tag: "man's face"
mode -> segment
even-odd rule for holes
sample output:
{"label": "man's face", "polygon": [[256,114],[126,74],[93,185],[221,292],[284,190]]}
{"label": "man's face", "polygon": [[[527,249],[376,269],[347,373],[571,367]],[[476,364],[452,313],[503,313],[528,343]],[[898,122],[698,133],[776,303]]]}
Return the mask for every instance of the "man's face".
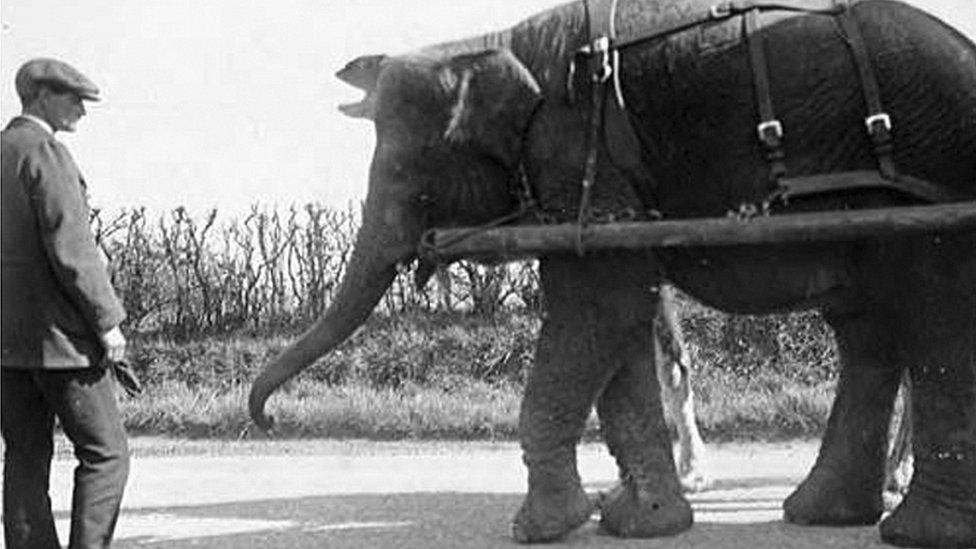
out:
{"label": "man's face", "polygon": [[86,112],[82,98],[72,91],[68,90],[53,90],[49,88],[42,88],[38,97],[40,112],[44,118],[52,127],[56,131],[74,132],[78,121]]}

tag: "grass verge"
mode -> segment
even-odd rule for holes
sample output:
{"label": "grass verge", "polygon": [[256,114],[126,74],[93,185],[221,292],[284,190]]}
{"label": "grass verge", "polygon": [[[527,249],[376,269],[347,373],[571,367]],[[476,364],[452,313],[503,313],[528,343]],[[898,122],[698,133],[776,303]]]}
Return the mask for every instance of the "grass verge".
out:
{"label": "grass verge", "polygon": [[[516,437],[519,405],[525,376],[532,359],[538,320],[530,316],[513,314],[490,320],[460,315],[437,317],[429,314],[394,318],[374,317],[356,335],[276,392],[268,402],[268,412],[275,417],[278,438],[363,438],[377,440],[444,439],[473,440],[511,440]],[[810,316],[770,320],[729,322],[709,311],[694,309],[684,313],[686,335],[698,359],[693,380],[700,427],[707,441],[770,440],[820,436],[825,426],[833,394],[833,374],[826,362],[833,356],[821,327]],[[148,388],[141,397],[121,399],[124,419],[130,434],[188,438],[237,439],[261,437],[252,427],[245,408],[250,381],[288,343],[287,335],[235,335],[188,342],[136,341],[134,365]],[[591,416],[583,436],[587,439],[599,438],[598,420]]]}
{"label": "grass verge", "polygon": [[[311,380],[294,384],[270,400],[267,410],[275,419],[275,436],[281,438],[363,438],[375,440],[453,439],[458,440],[515,440],[522,387],[514,384],[489,384],[477,381],[451,391],[427,387],[375,388],[360,384],[331,386]],[[728,391],[713,384],[711,376],[696,383],[698,424],[707,442],[724,442],[738,440],[780,440],[818,436],[822,433],[833,397],[833,384],[825,383],[813,387],[792,385],[776,390],[755,386],[744,390]],[[251,424],[246,411],[247,385],[238,385],[222,393],[207,392],[171,382],[155,388],[138,398],[123,398],[122,410],[127,428],[132,435],[162,435],[185,438],[246,439],[263,437]],[[599,438],[599,424],[594,413],[587,424],[583,439],[592,440]]]}
{"label": "grass verge", "polygon": [[[275,418],[275,436],[288,438],[307,437],[362,438],[382,440],[417,439],[477,439],[500,440],[513,438],[516,431],[520,389],[508,386],[492,385],[477,381],[453,391],[415,386],[398,388],[374,388],[361,384],[333,386],[313,381],[300,381],[281,391],[269,401],[267,411]],[[248,386],[238,385],[218,394],[204,393],[178,383],[168,383],[140,397],[123,399],[122,410],[130,434],[161,434],[189,438],[247,438],[261,435],[253,431],[246,408]]]}

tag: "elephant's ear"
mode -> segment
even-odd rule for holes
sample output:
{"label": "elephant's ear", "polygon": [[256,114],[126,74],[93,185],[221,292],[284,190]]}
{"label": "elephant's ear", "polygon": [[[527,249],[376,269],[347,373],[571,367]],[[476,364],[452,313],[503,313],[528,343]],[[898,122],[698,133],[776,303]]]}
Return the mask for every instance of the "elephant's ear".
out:
{"label": "elephant's ear", "polygon": [[518,160],[524,134],[534,111],[542,98],[540,87],[528,69],[508,50],[490,50],[482,53],[456,56],[449,61],[440,75],[441,84],[453,94],[454,99],[443,135],[451,143],[479,148],[499,159],[507,166],[514,167]]}
{"label": "elephant's ear", "polygon": [[366,91],[365,99],[357,103],[341,104],[338,109],[349,117],[373,119],[375,111],[375,90],[382,67],[382,62],[386,59],[386,55],[368,55],[359,57],[348,63],[343,68],[336,72],[336,77],[351,85]]}

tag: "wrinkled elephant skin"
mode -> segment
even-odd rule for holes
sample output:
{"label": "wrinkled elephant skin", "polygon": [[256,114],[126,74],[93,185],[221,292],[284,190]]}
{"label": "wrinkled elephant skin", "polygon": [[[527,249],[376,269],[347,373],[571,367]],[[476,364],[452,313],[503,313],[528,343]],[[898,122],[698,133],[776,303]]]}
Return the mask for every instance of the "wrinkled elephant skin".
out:
{"label": "wrinkled elephant skin", "polygon": [[[590,509],[576,469],[575,450],[591,408],[597,408],[605,440],[620,469],[621,488],[602,505],[602,527],[619,536],[649,537],[675,534],[692,526],[692,513],[678,483],[656,378],[650,333],[660,273],[693,297],[726,311],[752,313],[819,308],[836,333],[841,367],[837,393],[816,465],[784,505],[785,518],[798,524],[872,524],[881,516],[887,427],[902,372],[908,369],[913,385],[915,473],[903,502],[880,526],[882,538],[893,544],[950,547],[976,546],[976,234],[934,233],[916,237],[885,236],[854,242],[702,248],[542,257],[540,263],[547,308],[520,414],[520,438],[528,471],[528,492],[512,528],[521,543],[557,539],[588,519]],[[362,225],[342,289],[321,319],[258,377],[251,392],[251,416],[264,423],[264,401],[281,383],[336,346],[365,319],[401,265],[412,261],[422,232],[432,227],[475,226],[517,210],[523,177],[547,218],[575,220],[588,148],[589,76],[581,65],[573,82],[566,82],[573,53],[589,40],[584,3],[574,2],[548,10],[505,31],[436,46],[402,56],[362,56],[338,72],[339,78],[366,91],[365,100],[341,110],[375,123],[376,140]],[[682,218],[723,215],[762,201],[775,187],[756,133],[756,96],[741,16],[736,16],[642,43],[621,53],[618,77],[638,145],[601,142],[591,203],[594,216]],[[863,36],[885,109],[893,122],[893,158],[897,169],[971,201],[976,195],[976,47],[953,29],[908,5],[884,0],[855,1],[849,11]],[[784,128],[785,170],[792,176],[878,168],[865,132],[863,88],[844,34],[834,16],[773,11],[762,14],[758,33],[766,55],[772,100]],[[709,12],[707,0],[620,0],[616,28],[623,35],[648,34],[688,11]],[[772,213],[915,204],[911,196],[863,188],[792,200]]]}

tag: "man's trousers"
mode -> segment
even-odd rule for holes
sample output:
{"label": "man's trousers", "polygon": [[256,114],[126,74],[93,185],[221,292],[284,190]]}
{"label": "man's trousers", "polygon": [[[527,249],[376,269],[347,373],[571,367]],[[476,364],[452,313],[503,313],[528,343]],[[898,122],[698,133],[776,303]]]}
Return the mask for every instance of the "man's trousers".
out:
{"label": "man's trousers", "polygon": [[74,447],[74,453],[79,463],[75,469],[69,549],[103,548],[110,545],[120,509],[121,501],[129,469],[129,454],[126,437],[117,405],[113,376],[107,368],[99,366],[85,369],[53,370],[2,368],[2,416],[2,434],[5,445],[5,459],[3,475],[3,518],[6,548],[11,549],[29,548],[34,549],[60,548],[54,523],[48,492],[55,416]]}

